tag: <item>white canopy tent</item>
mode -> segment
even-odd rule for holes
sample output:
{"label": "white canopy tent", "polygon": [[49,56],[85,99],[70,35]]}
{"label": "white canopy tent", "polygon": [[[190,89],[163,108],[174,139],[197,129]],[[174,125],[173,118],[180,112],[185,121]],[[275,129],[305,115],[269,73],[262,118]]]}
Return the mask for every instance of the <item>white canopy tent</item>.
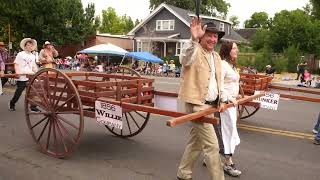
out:
{"label": "white canopy tent", "polygon": [[82,50],[77,53],[94,54],[110,54],[124,56],[124,55],[129,52],[125,50],[120,47],[117,46],[110,43],[106,43],[108,44],[101,44],[90,47]]}

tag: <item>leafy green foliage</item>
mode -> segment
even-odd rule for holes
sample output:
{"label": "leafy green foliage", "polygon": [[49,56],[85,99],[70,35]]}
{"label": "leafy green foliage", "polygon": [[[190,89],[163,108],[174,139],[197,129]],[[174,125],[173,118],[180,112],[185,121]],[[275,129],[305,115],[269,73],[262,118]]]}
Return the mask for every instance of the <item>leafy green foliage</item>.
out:
{"label": "leafy green foliage", "polygon": [[289,11],[284,10],[279,13],[276,13],[273,21],[273,25],[270,29],[272,33],[271,40],[271,46],[275,52],[281,52],[285,49],[292,45],[300,45],[300,50],[304,52],[313,53],[318,50],[316,45],[320,43],[319,38],[320,33],[320,29],[316,29],[317,25],[311,21],[311,18],[303,10],[299,10]]}
{"label": "leafy green foliage", "polygon": [[314,18],[319,19],[320,19],[320,1],[318,0],[310,0],[310,4],[312,5],[311,14]]}
{"label": "leafy green foliage", "polygon": [[288,59],[287,70],[290,72],[296,72],[296,68],[297,64],[301,61],[301,54],[299,50],[299,46],[297,45],[292,45],[288,47],[284,52],[285,55]]}
{"label": "leafy green foliage", "polygon": [[271,22],[268,17],[268,14],[265,12],[257,12],[253,13],[250,19],[245,21],[244,24],[245,24],[245,28],[262,28],[266,29],[269,28]]}
{"label": "leafy green foliage", "polygon": [[[202,14],[209,14],[215,16],[216,16],[220,15],[225,17],[228,11],[228,9],[230,6],[231,5],[224,0],[203,0],[201,1],[200,12]],[[150,0],[150,9],[154,9],[162,3],[170,4],[171,5],[185,9],[192,11],[195,11],[195,1],[193,0]]]}
{"label": "leafy green foliage", "polygon": [[103,10],[102,13],[102,22],[100,28],[99,27],[100,32],[104,33],[119,34],[127,34],[134,26],[134,24],[131,18],[125,15],[121,17],[118,16],[114,8],[110,7],[106,10]]}
{"label": "leafy green foliage", "polygon": [[[47,40],[55,42],[57,44],[65,44],[69,43],[80,42],[90,36],[94,35],[96,30],[96,26],[94,23],[94,17],[95,9],[93,4],[89,4],[84,11],[81,0],[12,0],[10,1],[5,1],[0,3],[0,26],[5,34],[8,34],[8,24],[11,24],[12,41],[14,42],[14,46],[18,47],[18,44],[23,37],[28,37],[35,38],[38,42],[40,44]],[[0,38],[7,41],[9,36],[5,35]]]}
{"label": "leafy green foliage", "polygon": [[229,18],[229,22],[230,20],[233,29],[237,29],[240,23],[240,22],[238,17],[233,15],[234,16],[230,16]]}

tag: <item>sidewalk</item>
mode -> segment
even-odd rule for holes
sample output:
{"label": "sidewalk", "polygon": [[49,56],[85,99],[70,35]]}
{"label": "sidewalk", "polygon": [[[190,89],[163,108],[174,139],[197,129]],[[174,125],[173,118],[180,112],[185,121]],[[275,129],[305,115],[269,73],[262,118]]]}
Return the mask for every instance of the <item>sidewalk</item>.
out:
{"label": "sidewalk", "polygon": [[[301,84],[300,81],[301,80],[296,80],[297,74],[295,73],[284,73],[280,74],[275,74],[273,80],[272,79],[272,84],[281,85],[291,86],[298,87],[298,86],[296,85]],[[316,90],[320,90],[319,88],[314,88],[314,85],[315,87],[314,80],[311,85],[311,87],[306,87],[304,88],[308,88]],[[315,76],[317,76],[316,74]]]}

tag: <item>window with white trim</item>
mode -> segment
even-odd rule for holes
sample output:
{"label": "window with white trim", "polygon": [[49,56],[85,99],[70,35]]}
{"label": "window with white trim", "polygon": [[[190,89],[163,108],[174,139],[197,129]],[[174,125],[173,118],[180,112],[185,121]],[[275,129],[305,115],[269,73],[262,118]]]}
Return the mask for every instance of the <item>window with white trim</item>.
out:
{"label": "window with white trim", "polygon": [[165,31],[174,30],[174,20],[156,20],[156,30],[159,31]]}
{"label": "window with white trim", "polygon": [[179,56],[181,54],[181,50],[184,44],[184,42],[177,42],[176,45],[176,52],[175,56]]}
{"label": "window with white trim", "polygon": [[222,22],[220,22],[219,29],[220,31],[224,31],[224,23]]}
{"label": "window with white trim", "polygon": [[140,52],[145,51],[149,51],[149,43],[148,42],[144,42],[138,41],[137,44],[137,51]]}
{"label": "window with white trim", "polygon": [[140,52],[142,51],[142,42],[137,42],[137,51]]}

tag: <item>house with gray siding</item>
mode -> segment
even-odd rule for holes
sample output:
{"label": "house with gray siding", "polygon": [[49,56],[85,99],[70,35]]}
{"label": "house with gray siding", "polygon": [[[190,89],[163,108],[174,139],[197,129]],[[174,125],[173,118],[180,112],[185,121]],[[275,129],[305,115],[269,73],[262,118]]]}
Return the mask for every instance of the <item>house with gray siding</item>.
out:
{"label": "house with gray siding", "polygon": [[[195,16],[194,12],[183,9],[163,3],[150,13],[146,19],[145,19],[135,27],[127,34],[134,37],[134,51],[146,51],[151,52],[161,57],[172,56],[179,56],[183,43],[189,40],[191,36],[189,29],[190,27],[191,19]],[[225,31],[225,35],[221,40],[227,40],[237,42],[239,43],[247,41],[244,39],[231,28],[231,22],[220,19],[211,16],[201,15],[200,16],[203,22],[207,22],[210,21],[215,23],[220,30]]]}

